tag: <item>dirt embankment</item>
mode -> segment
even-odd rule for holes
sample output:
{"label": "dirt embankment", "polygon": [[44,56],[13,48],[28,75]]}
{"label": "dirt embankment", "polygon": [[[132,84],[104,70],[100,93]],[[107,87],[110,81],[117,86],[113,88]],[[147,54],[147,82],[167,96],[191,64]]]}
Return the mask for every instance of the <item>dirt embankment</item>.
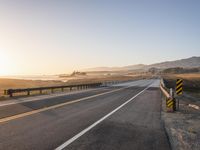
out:
{"label": "dirt embankment", "polygon": [[184,84],[183,88],[184,90],[183,95],[176,97],[177,100],[178,98],[180,103],[179,108],[179,110],[173,113],[167,113],[166,110],[166,105],[165,98],[161,99],[163,100],[163,107],[162,117],[165,124],[166,129],[167,133],[169,136],[170,141],[173,150],[199,150],[200,148],[200,142],[199,144],[200,138],[200,99],[199,95],[200,87],[200,74],[181,74],[177,75],[172,75],[164,76],[165,85],[169,88],[173,88],[175,87],[176,79],[179,78],[183,79]]}
{"label": "dirt embankment", "polygon": [[166,103],[164,98],[163,101],[163,106],[162,119],[163,119],[167,134],[168,134],[171,145],[173,150],[199,150],[200,148],[200,142],[199,144],[200,138],[200,110],[189,106],[186,101],[188,101],[188,99],[182,98],[180,102],[180,106],[179,110],[173,113],[167,113],[166,110]]}

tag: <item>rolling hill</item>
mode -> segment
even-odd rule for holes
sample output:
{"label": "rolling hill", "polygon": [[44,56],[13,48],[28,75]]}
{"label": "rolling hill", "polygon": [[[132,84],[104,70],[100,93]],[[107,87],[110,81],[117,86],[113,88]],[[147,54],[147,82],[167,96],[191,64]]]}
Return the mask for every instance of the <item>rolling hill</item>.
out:
{"label": "rolling hill", "polygon": [[183,68],[195,68],[200,67],[200,57],[189,57],[191,58],[182,59],[173,61],[169,61],[158,63],[147,65],[143,64],[139,64],[127,66],[119,67],[99,67],[93,68],[83,69],[83,71],[117,71],[140,70],[147,70],[151,68],[165,69],[170,68],[180,67]]}

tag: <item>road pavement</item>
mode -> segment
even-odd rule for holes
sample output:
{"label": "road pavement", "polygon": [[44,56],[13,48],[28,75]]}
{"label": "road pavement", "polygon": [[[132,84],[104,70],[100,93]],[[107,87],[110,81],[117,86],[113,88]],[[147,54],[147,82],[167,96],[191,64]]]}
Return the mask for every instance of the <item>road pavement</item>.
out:
{"label": "road pavement", "polygon": [[159,83],[159,79],[151,79],[149,80],[140,80],[97,89],[89,91],[73,93],[71,94],[46,98],[39,100],[17,102],[4,105],[0,105],[0,149],[13,149],[18,150],[28,149],[26,150],[35,149],[47,150],[52,149],[66,149],[75,150],[79,149],[88,150],[95,150],[99,149],[106,150],[119,149],[124,150],[137,149],[162,149],[166,150],[171,149],[161,120],[161,95],[158,87]]}

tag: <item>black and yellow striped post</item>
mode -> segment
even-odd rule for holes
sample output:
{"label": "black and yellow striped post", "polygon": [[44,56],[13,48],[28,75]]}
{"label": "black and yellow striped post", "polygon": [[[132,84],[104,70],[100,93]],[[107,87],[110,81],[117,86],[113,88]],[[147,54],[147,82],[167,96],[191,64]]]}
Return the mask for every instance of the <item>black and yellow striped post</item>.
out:
{"label": "black and yellow striped post", "polygon": [[167,98],[166,100],[167,112],[173,112],[174,110],[174,102],[173,98]]}
{"label": "black and yellow striped post", "polygon": [[176,84],[176,94],[178,95],[182,95],[183,91],[183,80],[181,79],[177,79]]}

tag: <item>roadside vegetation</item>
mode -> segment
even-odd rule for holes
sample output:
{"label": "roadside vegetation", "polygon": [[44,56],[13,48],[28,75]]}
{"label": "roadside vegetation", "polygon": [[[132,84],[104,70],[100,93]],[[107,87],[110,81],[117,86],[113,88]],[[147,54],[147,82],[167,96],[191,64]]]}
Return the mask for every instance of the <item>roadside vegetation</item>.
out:
{"label": "roadside vegetation", "polygon": [[200,98],[200,73],[185,73],[183,74],[169,74],[163,75],[164,80],[166,85],[168,88],[172,88],[174,89],[176,85],[176,79],[181,78],[179,79],[183,79],[183,91],[193,96]]}
{"label": "roadside vegetation", "polygon": [[62,81],[58,81],[50,80],[46,81],[40,80],[30,80],[14,79],[0,78],[0,100],[1,100],[7,97],[7,96],[4,95],[4,90],[7,89],[24,88],[42,87],[49,86],[53,86],[62,85],[63,83]]}
{"label": "roadside vegetation", "polygon": [[[149,78],[151,76],[147,74],[138,74],[136,75],[127,75],[129,76],[123,75],[114,75],[98,76],[88,76],[85,78],[81,78],[81,79],[77,77],[71,78],[66,82],[64,82],[61,80],[28,80],[14,79],[0,78],[0,100],[4,100],[6,97],[6,99],[9,97],[4,95],[4,90],[8,89],[25,88],[43,87],[54,86],[77,84],[98,83],[96,82],[116,82],[141,79]],[[37,95],[40,93],[37,91],[32,93],[30,94],[32,95]],[[47,94],[51,92],[49,89],[49,91],[47,90],[48,91],[43,91],[43,94]],[[18,95],[26,95],[26,93],[18,93],[20,94],[15,94]]]}

